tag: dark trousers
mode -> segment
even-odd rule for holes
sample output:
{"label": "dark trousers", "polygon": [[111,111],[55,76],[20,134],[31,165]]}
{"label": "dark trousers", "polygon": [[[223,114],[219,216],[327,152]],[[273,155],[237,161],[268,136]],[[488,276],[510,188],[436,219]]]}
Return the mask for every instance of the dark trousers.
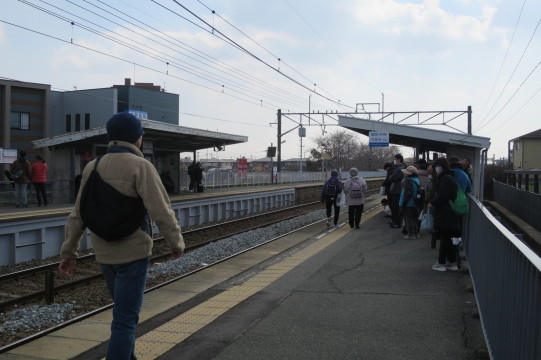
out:
{"label": "dark trousers", "polygon": [[419,222],[418,218],[419,214],[419,211],[417,207],[407,207],[405,208],[404,209],[404,219],[406,227],[407,233],[410,236],[418,235],[419,231]]}
{"label": "dark trousers", "polygon": [[326,201],[326,214],[327,218],[330,218],[331,216],[332,210],[334,207],[334,225],[337,225],[338,220],[340,211],[340,207],[336,205],[336,200],[332,200],[330,201]]}
{"label": "dark trousers", "polygon": [[354,227],[359,228],[361,219],[362,213],[364,209],[364,204],[360,204],[362,205],[350,205],[348,208],[348,218],[350,227]]}
{"label": "dark trousers", "polygon": [[389,208],[390,206],[391,212],[391,218],[393,223],[399,226],[403,225],[402,224],[402,217],[399,212],[399,206],[400,194],[388,194]]}
{"label": "dark trousers", "polygon": [[42,206],[41,205],[43,201],[44,206],[48,204],[47,199],[45,187],[45,183],[39,182],[33,182],[36,193],[38,206]]}
{"label": "dark trousers", "polygon": [[440,264],[445,264],[447,260],[448,262],[452,263],[457,261],[458,246],[453,245],[451,238],[453,235],[451,231],[441,230],[439,231],[440,239],[440,244],[438,262]]}

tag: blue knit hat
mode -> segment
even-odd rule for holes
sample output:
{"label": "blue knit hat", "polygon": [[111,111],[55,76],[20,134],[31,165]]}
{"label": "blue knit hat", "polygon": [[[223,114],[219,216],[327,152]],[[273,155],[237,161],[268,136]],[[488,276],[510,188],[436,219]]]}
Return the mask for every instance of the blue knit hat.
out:
{"label": "blue knit hat", "polygon": [[140,120],[132,114],[126,112],[122,112],[114,115],[109,119],[106,125],[108,138],[110,142],[114,140],[123,141],[131,143],[135,143],[142,135],[144,131]]}

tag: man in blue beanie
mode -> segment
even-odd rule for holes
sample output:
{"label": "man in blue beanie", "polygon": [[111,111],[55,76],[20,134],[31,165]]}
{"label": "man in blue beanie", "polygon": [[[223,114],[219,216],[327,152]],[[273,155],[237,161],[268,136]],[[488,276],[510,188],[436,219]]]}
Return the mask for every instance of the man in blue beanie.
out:
{"label": "man in blue beanie", "polygon": [[[174,212],[171,208],[169,197],[153,164],[146,160],[140,150],[142,142],[143,128],[140,121],[133,115],[125,112],[113,115],[107,123],[107,128],[109,141],[107,153],[103,156],[90,162],[83,170],[81,185],[76,202],[68,218],[65,230],[65,239],[61,249],[59,270],[66,275],[70,275],[75,267],[79,243],[85,232],[85,226],[89,226],[96,260],[100,265],[107,286],[114,303],[112,324],[106,359],[135,359],[135,333],[142,304],[149,261],[153,248],[151,218],[157,223],[161,234],[167,241],[171,249],[171,258],[176,259],[183,254],[184,244],[179,225]],[[115,214],[107,217],[129,223],[125,232],[116,232],[120,226],[106,227],[99,227],[108,223],[107,219],[100,220],[105,210],[89,211],[88,204],[104,202],[107,208],[113,208]],[[82,200],[86,182],[91,183],[96,181],[96,172],[105,184],[98,189],[95,201]],[[137,206],[122,206],[127,198],[135,199]],[[97,219],[97,225],[91,225],[82,220],[84,216],[87,221]],[[105,199],[98,197],[107,190],[110,195]],[[95,171],[93,178],[89,182],[89,177]],[[89,213],[91,217],[82,215]]]}
{"label": "man in blue beanie", "polygon": [[141,124],[141,121],[132,114],[127,112],[122,112],[114,115],[109,119],[106,125],[107,131],[108,140],[111,141],[115,140],[119,141],[123,141],[134,144],[143,134],[144,130]]}

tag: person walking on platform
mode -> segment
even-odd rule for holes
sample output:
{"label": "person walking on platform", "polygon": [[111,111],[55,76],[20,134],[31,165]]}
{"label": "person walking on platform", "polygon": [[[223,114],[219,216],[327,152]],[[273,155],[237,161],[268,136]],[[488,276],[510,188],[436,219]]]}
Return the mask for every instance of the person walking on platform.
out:
{"label": "person walking on platform", "polygon": [[402,170],[406,168],[406,166],[403,162],[403,156],[400,154],[396,154],[394,158],[394,166],[388,180],[390,183],[390,187],[388,195],[388,199],[392,214],[392,222],[390,225],[391,228],[401,228],[402,221],[402,217],[399,211],[399,203],[401,188],[401,184],[404,177]]}
{"label": "person walking on platform", "polygon": [[21,150],[17,159],[12,163],[10,167],[11,175],[11,181],[14,181],[15,187],[15,199],[17,208],[28,207],[27,198],[27,188],[28,184],[32,177],[31,165],[30,161],[26,160],[26,150]]}
{"label": "person walking on platform", "polygon": [[329,179],[325,181],[322,191],[321,196],[321,202],[325,204],[326,207],[327,227],[330,227],[332,219],[331,216],[334,207],[334,227],[336,227],[338,222],[340,211],[340,207],[337,202],[339,193],[342,193],[343,188],[343,184],[338,178],[339,172],[336,170],[332,170],[331,175]]}
{"label": "person walking on platform", "polygon": [[[171,259],[177,259],[182,255],[185,246],[175,214],[171,208],[168,195],[153,164],[146,160],[140,149],[142,142],[143,129],[140,120],[131,114],[124,112],[113,115],[106,125],[109,142],[107,152],[104,156],[92,161],[83,171],[81,186],[74,206],[68,218],[65,230],[65,238],[60,251],[60,272],[68,277],[75,269],[78,246],[88,224],[96,259],[105,278],[107,287],[114,302],[111,330],[106,360],[126,360],[135,359],[135,334],[143,299],[144,290],[153,243],[150,217],[156,222],[171,249]],[[97,221],[101,224],[111,222],[100,212],[88,214],[88,209],[96,206],[98,198],[108,204],[113,201],[118,204],[114,210],[115,222],[119,216],[125,222],[131,222],[126,236],[117,235],[110,237],[101,226],[99,236],[88,223]],[[91,188],[85,189],[87,182],[108,193],[114,200],[99,198],[100,191],[95,191],[96,197],[91,201],[84,201]],[[126,201],[127,197],[137,202],[139,206],[122,207],[119,200]],[[111,224],[109,232],[117,231],[118,227]]]}
{"label": "person walking on platform", "polygon": [[37,203],[38,207],[42,205],[47,206],[48,204],[45,185],[47,180],[48,167],[44,159],[39,154],[35,156],[36,162],[32,164],[32,182],[34,186],[36,193],[37,199]]}
{"label": "person walking on platform", "polygon": [[358,170],[355,168],[350,168],[350,177],[344,184],[344,193],[346,197],[346,203],[348,206],[348,221],[351,228],[359,229],[363,210],[364,210],[365,196],[367,189],[366,181],[362,177],[358,176]]}
{"label": "person walking on platform", "polygon": [[419,207],[415,201],[418,192],[420,187],[420,181],[418,178],[418,169],[414,166],[408,166],[407,168],[402,170],[405,176],[399,200],[399,207],[404,219],[407,231],[407,234],[403,237],[410,240],[419,238],[419,224],[418,220],[419,212]]}
{"label": "person walking on platform", "polygon": [[431,200],[429,206],[435,207],[434,216],[434,227],[439,233],[440,245],[438,261],[432,268],[437,271],[444,271],[449,270],[458,271],[457,260],[457,245],[454,245],[451,238],[460,236],[461,230],[460,220],[459,216],[454,213],[449,202],[456,197],[457,185],[453,178],[453,173],[450,168],[447,158],[439,158],[435,160],[433,165],[438,178],[435,184],[435,195]]}

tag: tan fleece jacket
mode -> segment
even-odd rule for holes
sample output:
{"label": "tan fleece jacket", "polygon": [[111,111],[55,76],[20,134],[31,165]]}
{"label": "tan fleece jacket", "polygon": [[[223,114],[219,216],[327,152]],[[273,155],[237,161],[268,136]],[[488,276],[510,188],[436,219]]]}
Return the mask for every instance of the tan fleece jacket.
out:
{"label": "tan fleece jacket", "polygon": [[[110,153],[103,156],[99,163],[97,170],[103,180],[110,184],[118,191],[129,196],[138,196],[142,198],[151,219],[157,223],[161,234],[166,240],[172,249],[179,249],[183,250],[185,246],[178,222],[173,211],[170,206],[170,201],[166,191],[154,166],[144,158],[142,153],[135,145],[120,141],[111,141],[108,146],[121,146],[129,148],[134,153]],[[105,264],[121,264],[141,259],[151,255],[153,243],[151,237],[141,229],[137,229],[134,233],[124,238],[110,242],[106,241],[94,233],[90,233],[97,262]],[[61,258],[76,258],[80,241],[84,233],[83,222],[80,216],[80,197],[87,179],[94,167],[95,159],[84,168],[80,189],[75,205],[68,218],[65,230],[65,239],[62,245],[60,254]]]}

